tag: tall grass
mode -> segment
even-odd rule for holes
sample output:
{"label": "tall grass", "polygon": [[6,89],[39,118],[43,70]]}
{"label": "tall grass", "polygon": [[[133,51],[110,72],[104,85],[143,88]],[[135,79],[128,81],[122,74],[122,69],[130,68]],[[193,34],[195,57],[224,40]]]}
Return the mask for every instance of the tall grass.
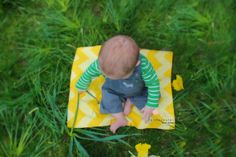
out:
{"label": "tall grass", "polygon": [[[131,1],[121,0],[105,0],[99,1],[85,0],[0,0],[0,28],[1,32],[0,39],[0,113],[0,156],[117,156],[129,156],[129,150],[135,154],[134,145],[143,142],[152,144],[151,153],[163,156],[234,156],[236,144],[235,138],[236,102],[236,64],[235,45],[236,41],[235,20],[235,15],[236,6],[233,0],[222,1],[218,0],[212,1],[185,1],[161,0],[153,1],[135,0]],[[176,129],[172,131],[152,130],[140,130],[126,127],[119,130],[117,135],[112,136],[107,128],[77,129],[70,130],[66,126],[66,113],[67,107],[70,71],[75,51],[77,47],[101,44],[105,40],[116,34],[126,34],[132,36],[138,43],[140,47],[153,49],[170,50],[174,51],[173,74],[181,74],[184,79],[185,90],[178,92],[174,92],[174,99],[176,119]]]}

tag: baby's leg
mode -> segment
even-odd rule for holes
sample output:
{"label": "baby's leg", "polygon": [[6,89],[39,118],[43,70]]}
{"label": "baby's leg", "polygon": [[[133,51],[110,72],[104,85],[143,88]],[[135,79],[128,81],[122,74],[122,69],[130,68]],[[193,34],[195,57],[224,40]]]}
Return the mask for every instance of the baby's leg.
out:
{"label": "baby's leg", "polygon": [[111,123],[110,130],[114,133],[116,133],[116,130],[121,127],[124,126],[125,126],[129,123],[128,122],[125,117],[123,112],[119,112],[121,113],[110,114],[117,120],[112,124]]}
{"label": "baby's leg", "polygon": [[125,103],[124,106],[124,115],[128,115],[130,113],[132,105],[132,103],[129,98],[128,98]]}

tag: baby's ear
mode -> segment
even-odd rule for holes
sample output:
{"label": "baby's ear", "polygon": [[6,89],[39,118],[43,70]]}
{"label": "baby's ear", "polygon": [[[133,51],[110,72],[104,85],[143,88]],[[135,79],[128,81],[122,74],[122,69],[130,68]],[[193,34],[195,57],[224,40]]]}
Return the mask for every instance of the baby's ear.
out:
{"label": "baby's ear", "polygon": [[137,61],[136,65],[137,67],[140,63],[139,59],[138,62]]}

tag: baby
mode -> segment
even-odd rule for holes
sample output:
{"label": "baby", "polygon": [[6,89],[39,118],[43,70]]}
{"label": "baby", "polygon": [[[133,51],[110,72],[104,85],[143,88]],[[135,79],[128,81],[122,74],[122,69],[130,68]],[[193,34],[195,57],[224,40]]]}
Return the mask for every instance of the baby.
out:
{"label": "baby", "polygon": [[110,126],[110,130],[115,133],[117,129],[123,126],[126,126],[128,122],[125,117],[127,115],[130,113],[132,105],[135,105],[142,113],[142,117],[145,122],[148,122],[151,116],[154,109],[158,107],[158,104],[160,96],[160,90],[159,81],[157,76],[151,64],[146,57],[139,53],[139,48],[135,41],[131,38],[127,36],[123,35],[118,35],[113,37],[104,43],[101,48],[99,54],[98,58],[92,63],[82,75],[75,86],[79,89],[79,93],[86,91],[92,79],[102,74],[105,78],[105,82],[102,87],[102,98],[100,106],[100,112],[110,114],[117,120]]}

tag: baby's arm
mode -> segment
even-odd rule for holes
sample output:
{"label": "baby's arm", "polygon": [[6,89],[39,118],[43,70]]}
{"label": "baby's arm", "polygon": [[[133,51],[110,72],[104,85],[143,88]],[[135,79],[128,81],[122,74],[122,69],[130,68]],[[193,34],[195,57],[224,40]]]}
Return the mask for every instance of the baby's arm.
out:
{"label": "baby's arm", "polygon": [[144,81],[146,86],[148,89],[148,97],[146,105],[143,110],[142,110],[144,114],[143,117],[145,120],[146,121],[149,119],[152,114],[153,109],[158,107],[159,106],[160,92],[160,83],[156,73],[151,64],[147,59],[145,56],[141,55],[141,65],[142,77]]}
{"label": "baby's arm", "polygon": [[102,74],[99,67],[98,60],[96,60],[91,64],[90,65],[82,75],[78,81],[77,80],[76,87],[80,92],[85,91],[86,91],[90,84],[93,78],[97,77]]}

